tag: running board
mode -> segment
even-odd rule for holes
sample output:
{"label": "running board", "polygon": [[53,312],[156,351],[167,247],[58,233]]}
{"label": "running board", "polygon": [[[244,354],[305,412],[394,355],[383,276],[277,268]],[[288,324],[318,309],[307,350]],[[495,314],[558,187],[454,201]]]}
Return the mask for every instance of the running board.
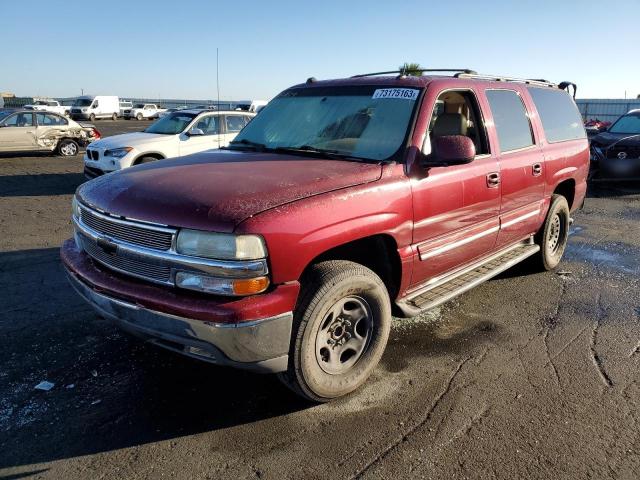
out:
{"label": "running board", "polygon": [[398,307],[408,317],[415,316],[450,300],[499,274],[541,250],[539,246],[528,242],[518,244],[501,251],[469,267],[437,279],[432,280],[429,284],[397,302]]}

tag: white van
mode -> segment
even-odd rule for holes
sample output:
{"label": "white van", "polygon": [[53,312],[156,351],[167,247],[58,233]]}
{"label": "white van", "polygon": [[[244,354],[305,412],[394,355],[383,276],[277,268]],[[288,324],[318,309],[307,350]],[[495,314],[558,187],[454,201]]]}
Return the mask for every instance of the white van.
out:
{"label": "white van", "polygon": [[109,118],[116,120],[120,112],[119,98],[116,96],[81,96],[76,99],[71,108],[70,114],[73,119],[88,119],[92,121],[98,118]]}

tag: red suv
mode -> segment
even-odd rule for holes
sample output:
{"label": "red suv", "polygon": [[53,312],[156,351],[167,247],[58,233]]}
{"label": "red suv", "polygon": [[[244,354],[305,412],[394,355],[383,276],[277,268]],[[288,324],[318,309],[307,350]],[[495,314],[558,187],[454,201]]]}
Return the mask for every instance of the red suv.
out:
{"label": "red suv", "polygon": [[227,149],[139,166],[96,179],[80,186],[73,200],[74,238],[65,242],[60,253],[73,287],[103,316],[157,345],[213,363],[276,373],[298,394],[316,401],[325,401],[351,392],[364,382],[382,356],[390,330],[392,315],[411,317],[446,301],[531,256],[546,271],[558,266],[566,246],[571,212],[583,205],[590,157],[584,127],[571,95],[548,81],[488,77],[463,69],[452,76],[434,75],[417,76],[372,74],[331,81],[309,80],[284,91],[244,128]]}

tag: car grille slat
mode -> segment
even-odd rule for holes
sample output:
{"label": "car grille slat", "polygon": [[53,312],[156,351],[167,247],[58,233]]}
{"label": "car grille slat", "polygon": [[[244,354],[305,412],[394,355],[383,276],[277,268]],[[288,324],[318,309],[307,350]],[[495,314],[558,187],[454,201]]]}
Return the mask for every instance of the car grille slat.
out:
{"label": "car grille slat", "polygon": [[173,233],[169,231],[161,231],[149,228],[146,228],[142,225],[138,226],[127,223],[123,224],[95,214],[83,207],[81,210],[81,220],[86,226],[99,233],[134,245],[165,251],[170,249],[172,244]]}
{"label": "car grille slat", "polygon": [[152,264],[142,261],[121,256],[117,254],[109,254],[104,251],[92,240],[79,233],[83,250],[92,258],[102,264],[117,271],[161,283],[170,284],[171,274],[171,270],[169,266],[165,266]]}

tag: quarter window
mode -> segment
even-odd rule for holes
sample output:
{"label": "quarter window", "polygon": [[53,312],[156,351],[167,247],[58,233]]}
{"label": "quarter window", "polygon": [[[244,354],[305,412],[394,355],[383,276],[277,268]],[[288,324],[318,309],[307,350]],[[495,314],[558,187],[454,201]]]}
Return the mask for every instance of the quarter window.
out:
{"label": "quarter window", "polygon": [[61,117],[55,115],[43,113],[36,114],[36,118],[38,125],[43,126],[56,126],[67,125],[67,121]]}
{"label": "quarter window", "polygon": [[534,144],[531,125],[521,98],[515,91],[507,90],[488,90],[486,93],[492,113],[495,126],[500,146],[501,153],[528,147]]}
{"label": "quarter window", "polygon": [[547,141],[550,143],[586,138],[586,134],[579,111],[568,93],[559,89],[528,87],[529,92],[537,109]]}

